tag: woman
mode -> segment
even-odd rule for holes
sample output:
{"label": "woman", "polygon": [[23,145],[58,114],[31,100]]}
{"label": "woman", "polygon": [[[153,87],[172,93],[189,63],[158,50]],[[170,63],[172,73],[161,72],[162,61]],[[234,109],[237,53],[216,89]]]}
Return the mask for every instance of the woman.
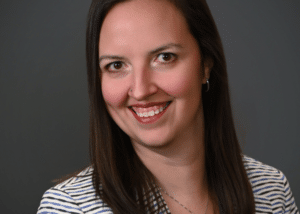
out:
{"label": "woman", "polygon": [[282,172],[242,154],[235,132],[230,103],[225,59],[220,38],[211,14],[205,0],[134,0],[130,1],[110,0],[94,0],[90,8],[87,31],[87,40],[86,44],[90,105],[90,153],[92,165],[77,175],[65,180],[44,193],[38,213],[170,213],[174,214],[195,213],[299,213],[287,180]]}

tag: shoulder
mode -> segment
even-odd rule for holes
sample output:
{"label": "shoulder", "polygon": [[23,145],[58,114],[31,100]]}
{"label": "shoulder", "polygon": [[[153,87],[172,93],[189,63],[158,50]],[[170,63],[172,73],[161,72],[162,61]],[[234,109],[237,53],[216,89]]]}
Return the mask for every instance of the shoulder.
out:
{"label": "shoulder", "polygon": [[90,214],[95,213],[108,214],[112,214],[112,210],[100,199],[96,197],[95,191],[92,180],[92,176],[93,168],[89,167],[84,170],[80,172],[77,176],[69,178],[69,179],[51,188],[45,192],[42,198],[40,205],[38,209],[38,214],[51,213],[55,214],[62,213]]}
{"label": "shoulder", "polygon": [[243,155],[243,160],[244,164],[249,180],[251,184],[255,200],[256,208],[256,212],[270,213],[277,213],[281,212],[288,213],[299,213],[288,181],[286,177],[283,172],[273,167],[263,163],[250,157],[246,155]]}

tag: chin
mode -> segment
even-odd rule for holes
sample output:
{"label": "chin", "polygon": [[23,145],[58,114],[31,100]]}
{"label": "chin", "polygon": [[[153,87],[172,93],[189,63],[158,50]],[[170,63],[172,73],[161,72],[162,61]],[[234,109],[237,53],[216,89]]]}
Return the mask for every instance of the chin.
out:
{"label": "chin", "polygon": [[163,137],[158,137],[160,138],[155,137],[155,138],[148,139],[150,138],[144,139],[146,138],[142,139],[141,138],[138,140],[132,140],[132,143],[135,143],[141,145],[150,149],[162,149],[169,146],[171,144],[172,140],[168,139],[163,139]]}

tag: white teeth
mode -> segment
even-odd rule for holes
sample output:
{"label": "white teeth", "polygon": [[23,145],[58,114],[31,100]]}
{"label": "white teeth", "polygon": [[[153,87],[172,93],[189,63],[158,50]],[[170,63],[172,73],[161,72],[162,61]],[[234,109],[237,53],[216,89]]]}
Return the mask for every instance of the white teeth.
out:
{"label": "white teeth", "polygon": [[168,105],[165,107],[161,107],[158,109],[154,111],[153,110],[149,112],[139,113],[135,113],[140,117],[148,117],[153,116],[160,113],[161,112],[165,109]]}
{"label": "white teeth", "polygon": [[153,110],[148,113],[149,116],[153,116],[154,115],[154,111]]}

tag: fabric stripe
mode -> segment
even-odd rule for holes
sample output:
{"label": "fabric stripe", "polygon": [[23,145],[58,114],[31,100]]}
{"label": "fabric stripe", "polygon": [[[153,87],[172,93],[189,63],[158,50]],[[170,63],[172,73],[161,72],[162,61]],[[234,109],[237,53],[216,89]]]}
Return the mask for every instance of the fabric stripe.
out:
{"label": "fabric stripe", "polygon": [[[111,208],[100,199],[96,198],[95,191],[92,181],[92,176],[93,168],[89,167],[77,174],[85,177],[71,178],[53,187],[45,192],[43,196],[37,213],[40,214],[60,214],[64,213],[89,214],[113,214]],[[248,156],[244,155],[243,158],[244,165],[250,182],[252,186],[255,201],[256,213],[272,213],[299,214],[289,183],[285,175],[279,170],[271,166],[267,165]],[[153,201],[152,207],[153,205],[159,214],[165,214],[170,213],[166,205],[166,210],[157,210],[158,203],[166,204],[164,200],[158,202]],[[146,192],[145,196],[153,198],[153,194]],[[154,194],[160,195],[159,191]]]}

